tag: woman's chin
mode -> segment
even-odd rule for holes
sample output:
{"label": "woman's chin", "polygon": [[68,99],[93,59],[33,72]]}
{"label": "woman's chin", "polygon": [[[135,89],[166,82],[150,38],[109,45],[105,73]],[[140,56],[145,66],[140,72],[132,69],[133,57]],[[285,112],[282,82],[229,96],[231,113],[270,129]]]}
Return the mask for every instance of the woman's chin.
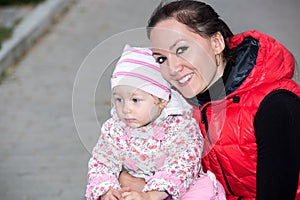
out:
{"label": "woman's chin", "polygon": [[192,98],[196,96],[197,95],[193,92],[189,91],[179,91],[184,98]]}

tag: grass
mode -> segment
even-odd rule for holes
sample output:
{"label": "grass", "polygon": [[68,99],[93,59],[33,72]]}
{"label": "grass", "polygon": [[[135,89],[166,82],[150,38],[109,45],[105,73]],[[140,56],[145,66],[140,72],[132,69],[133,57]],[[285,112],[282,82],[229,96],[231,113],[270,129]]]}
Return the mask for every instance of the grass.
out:
{"label": "grass", "polygon": [[7,76],[7,71],[5,70],[1,72],[0,75],[0,85],[3,81]]}
{"label": "grass", "polygon": [[[23,6],[32,5],[36,5],[45,1],[46,0],[0,0],[0,7],[13,6]],[[10,38],[12,36],[14,27],[21,21],[16,21],[13,27],[4,27],[0,26],[0,48],[1,50],[2,43],[6,40]],[[9,74],[8,69],[4,70],[5,71],[0,72],[0,85],[2,82],[8,75]]]}
{"label": "grass", "polygon": [[13,32],[13,28],[1,27],[0,28],[0,48],[1,50],[1,45],[3,41],[11,37],[11,36]]}
{"label": "grass", "polygon": [[[36,5],[46,0],[0,0],[0,7],[8,6],[12,6],[31,5]],[[10,38],[13,32],[13,28],[15,27],[1,27],[0,25],[0,50],[3,42],[4,41]],[[16,24],[20,22],[16,22]]]}
{"label": "grass", "polygon": [[20,5],[33,4],[37,4],[42,2],[45,0],[0,0],[0,6],[16,5]]}

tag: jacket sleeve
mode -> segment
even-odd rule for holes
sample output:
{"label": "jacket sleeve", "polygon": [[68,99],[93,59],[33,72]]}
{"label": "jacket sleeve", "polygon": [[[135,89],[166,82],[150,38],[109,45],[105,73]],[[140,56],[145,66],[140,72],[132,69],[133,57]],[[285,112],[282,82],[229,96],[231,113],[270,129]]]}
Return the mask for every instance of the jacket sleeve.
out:
{"label": "jacket sleeve", "polygon": [[88,183],[86,191],[86,198],[90,200],[97,199],[104,194],[110,189],[121,189],[118,179],[119,173],[120,173],[122,164],[119,158],[119,150],[112,135],[110,133],[110,126],[107,122],[102,126],[101,134],[98,141],[96,145],[93,149],[92,156],[89,161],[88,166]]}
{"label": "jacket sleeve", "polygon": [[256,139],[258,144],[257,163],[257,182],[256,200],[269,199],[275,200],[284,199],[298,199],[295,196],[300,182],[298,182],[299,177],[300,151],[299,144],[300,140],[300,136],[299,132],[300,128],[300,99],[290,92],[284,91],[275,91],[266,97],[257,112],[254,122]]}
{"label": "jacket sleeve", "polygon": [[171,135],[171,137],[165,144],[164,151],[165,155],[164,159],[162,156],[161,160],[157,161],[163,163],[158,172],[155,173],[154,176],[148,177],[146,179],[146,185],[143,191],[164,191],[171,195],[173,199],[179,199],[186,191],[196,180],[199,174],[200,170],[202,170],[201,165],[201,159],[203,144],[203,138],[198,126],[196,122],[193,118],[182,117],[178,116],[177,117],[173,116],[173,118],[165,131],[168,132],[167,135]]}

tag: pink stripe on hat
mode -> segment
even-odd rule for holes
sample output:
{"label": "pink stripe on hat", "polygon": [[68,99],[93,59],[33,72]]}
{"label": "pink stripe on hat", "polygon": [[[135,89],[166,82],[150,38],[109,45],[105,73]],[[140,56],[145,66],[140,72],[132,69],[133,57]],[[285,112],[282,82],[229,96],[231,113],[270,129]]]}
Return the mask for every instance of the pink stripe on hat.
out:
{"label": "pink stripe on hat", "polygon": [[132,47],[126,45],[120,58],[114,70],[111,80],[111,86],[112,90],[115,86],[125,85],[140,89],[157,97],[168,101],[169,99],[171,88],[170,84],[162,77],[159,64],[155,60],[152,55],[152,52],[150,48]]}
{"label": "pink stripe on hat", "polygon": [[144,76],[140,74],[128,72],[118,72],[112,75],[115,76],[130,76],[135,77],[148,82],[155,85],[159,87],[167,92],[170,92],[170,88],[165,86],[154,80],[146,76]]}
{"label": "pink stripe on hat", "polygon": [[137,64],[152,68],[153,69],[159,72],[160,72],[160,68],[156,65],[151,64],[148,62],[144,62],[139,60],[129,59],[124,59],[120,60],[117,64],[122,64],[120,63],[126,62],[130,63]]}
{"label": "pink stripe on hat", "polygon": [[152,58],[152,54],[148,52],[143,51],[133,48],[130,47],[123,52],[133,52],[145,55],[151,56]]}

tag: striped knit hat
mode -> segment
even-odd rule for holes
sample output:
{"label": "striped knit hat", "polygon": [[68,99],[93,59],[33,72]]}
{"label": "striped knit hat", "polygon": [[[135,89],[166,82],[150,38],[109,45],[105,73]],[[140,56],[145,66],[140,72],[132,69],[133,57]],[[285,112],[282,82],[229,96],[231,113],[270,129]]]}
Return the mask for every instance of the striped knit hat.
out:
{"label": "striped knit hat", "polygon": [[169,99],[171,88],[169,82],[165,81],[160,72],[160,66],[155,60],[152,55],[152,51],[148,48],[132,47],[127,44],[124,48],[122,55],[119,60],[112,75],[111,82],[111,89],[119,85],[125,85],[134,87],[140,89],[157,97],[168,101]]}

